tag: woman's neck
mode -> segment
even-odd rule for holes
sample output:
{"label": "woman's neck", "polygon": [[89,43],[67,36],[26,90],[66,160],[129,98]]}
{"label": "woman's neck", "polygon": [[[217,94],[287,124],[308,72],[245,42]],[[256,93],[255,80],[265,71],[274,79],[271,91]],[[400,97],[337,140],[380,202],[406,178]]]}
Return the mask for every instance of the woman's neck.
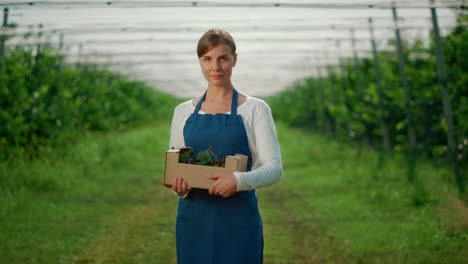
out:
{"label": "woman's neck", "polygon": [[230,101],[232,97],[233,93],[233,87],[231,83],[229,86],[210,86],[207,88],[207,92],[204,100],[218,102]]}

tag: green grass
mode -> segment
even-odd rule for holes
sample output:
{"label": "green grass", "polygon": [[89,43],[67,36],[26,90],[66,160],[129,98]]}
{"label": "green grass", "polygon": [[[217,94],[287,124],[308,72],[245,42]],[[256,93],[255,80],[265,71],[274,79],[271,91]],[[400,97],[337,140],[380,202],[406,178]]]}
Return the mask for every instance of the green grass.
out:
{"label": "green grass", "polygon": [[[81,258],[80,253],[101,236],[108,236],[122,228],[118,224],[122,215],[133,211],[135,207],[145,205],[149,208],[144,211],[175,216],[175,199],[165,198],[165,204],[160,205],[157,199],[160,195],[160,182],[164,164],[164,152],[168,146],[168,125],[164,123],[132,130],[86,137],[76,145],[31,162],[19,161],[14,164],[2,164],[0,222],[0,263],[71,263]],[[153,219],[145,225],[152,225],[152,229],[156,231],[157,220]],[[171,230],[171,223],[166,222],[167,230]],[[156,233],[167,232],[158,229]],[[154,245],[167,244],[166,241]]]}
{"label": "green grass", "polygon": [[[278,188],[277,192],[289,192],[285,199],[296,196],[314,212],[318,222],[322,223],[324,232],[329,233],[338,242],[334,245],[339,247],[347,257],[345,263],[465,263],[468,259],[468,240],[466,220],[459,216],[458,223],[453,223],[454,215],[466,214],[466,207],[451,211],[446,210],[445,215],[440,212],[450,201],[450,196],[456,192],[447,179],[451,176],[448,170],[434,168],[426,163],[419,164],[417,168],[418,181],[414,185],[407,184],[403,161],[396,158],[387,158],[383,168],[377,168],[377,152],[362,148],[359,156],[357,147],[337,142],[279,125],[278,132],[282,146],[282,152],[284,167],[284,179],[279,185],[271,188]],[[451,230],[446,227],[452,225]]]}
{"label": "green grass", "polygon": [[[375,151],[334,141],[278,123],[277,128],[281,143],[284,171],[283,179],[275,185],[257,190],[264,224],[265,244],[265,263],[465,263],[468,259],[467,208],[453,197],[455,193],[448,168],[436,168],[422,161],[417,168],[417,182],[411,185],[406,182],[404,162],[396,158],[387,158],[383,168],[377,168],[377,155]],[[0,166],[0,263],[175,263],[175,238],[174,229],[177,198],[161,184],[164,162],[164,151],[168,148],[169,124],[161,123],[112,133],[88,135],[73,145],[32,161],[18,161]]]}

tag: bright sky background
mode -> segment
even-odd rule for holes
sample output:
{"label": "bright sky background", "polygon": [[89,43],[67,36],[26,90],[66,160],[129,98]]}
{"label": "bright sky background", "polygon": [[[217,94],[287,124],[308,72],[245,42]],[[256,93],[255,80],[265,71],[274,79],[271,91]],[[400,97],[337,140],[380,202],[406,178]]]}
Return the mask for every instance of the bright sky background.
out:
{"label": "bright sky background", "polygon": [[[355,28],[356,46],[359,56],[369,56],[370,47],[368,17],[374,18],[375,32],[379,49],[388,49],[387,40],[395,37],[391,9],[373,8],[341,8],[339,4],[390,4],[392,1],[354,1],[350,0],[320,1],[283,1],[278,3],[300,3],[327,4],[326,8],[308,7],[233,7],[221,6],[209,7],[205,5],[216,3],[222,4],[240,3],[272,4],[276,1],[220,1],[201,1],[197,7],[185,1],[112,1],[112,5],[105,5],[106,1],[68,1],[73,2],[88,2],[83,4],[65,4],[67,1],[42,1],[56,4],[17,5],[13,4],[27,1],[0,1],[0,5],[10,3],[8,7],[10,11],[9,22],[18,24],[17,32],[32,31],[38,33],[38,24],[43,24],[44,35],[41,40],[49,40],[57,46],[59,42],[59,32],[63,32],[67,62],[76,62],[79,57],[79,43],[82,43],[82,60],[103,63],[113,63],[112,70],[146,81],[157,89],[185,98],[197,96],[205,90],[207,85],[200,70],[195,50],[199,38],[208,28],[219,27],[229,31],[237,43],[238,62],[233,73],[233,83],[236,88],[254,96],[267,96],[287,88],[304,77],[318,74],[318,65],[337,64],[337,56],[351,56],[352,52],[350,28]],[[401,33],[405,39],[412,40],[418,38],[427,40],[431,25],[429,8],[402,8],[397,10],[401,26],[414,28],[405,30]],[[444,35],[455,25],[456,10],[438,7],[439,24]],[[34,37],[10,39],[9,46],[18,43],[35,43],[38,39],[35,33]],[[425,4],[429,1],[395,1],[400,4],[417,3]],[[436,1],[440,3],[461,3],[461,1]],[[170,3],[167,8],[153,3]],[[336,38],[341,40],[341,49],[337,48]]]}

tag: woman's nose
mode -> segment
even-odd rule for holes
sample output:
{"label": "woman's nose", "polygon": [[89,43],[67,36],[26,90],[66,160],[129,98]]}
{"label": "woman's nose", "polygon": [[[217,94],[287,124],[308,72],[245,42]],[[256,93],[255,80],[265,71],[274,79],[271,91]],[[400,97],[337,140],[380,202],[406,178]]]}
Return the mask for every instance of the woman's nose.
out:
{"label": "woman's nose", "polygon": [[220,62],[218,61],[214,61],[213,65],[212,66],[213,69],[217,70],[221,69]]}

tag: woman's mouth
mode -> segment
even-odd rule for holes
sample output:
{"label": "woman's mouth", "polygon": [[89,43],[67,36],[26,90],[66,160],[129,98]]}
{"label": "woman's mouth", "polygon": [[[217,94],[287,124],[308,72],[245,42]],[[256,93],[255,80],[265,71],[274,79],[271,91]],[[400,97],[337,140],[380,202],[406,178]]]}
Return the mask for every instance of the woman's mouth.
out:
{"label": "woman's mouth", "polygon": [[222,75],[212,75],[211,77],[214,79],[221,79],[222,77]]}

